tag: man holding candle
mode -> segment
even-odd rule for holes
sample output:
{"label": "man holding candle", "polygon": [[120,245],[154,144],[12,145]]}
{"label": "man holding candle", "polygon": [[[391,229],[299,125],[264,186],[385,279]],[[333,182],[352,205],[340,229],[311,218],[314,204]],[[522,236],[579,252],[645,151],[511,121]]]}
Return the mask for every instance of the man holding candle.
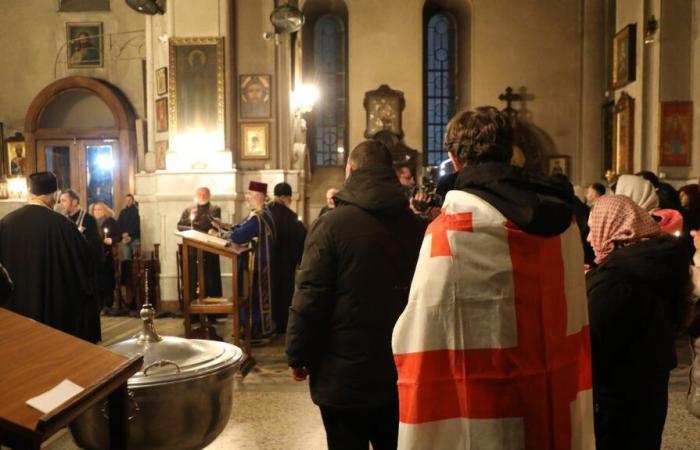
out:
{"label": "man holding candle", "polygon": [[[194,205],[185,209],[182,213],[177,226],[179,231],[192,229],[206,233],[215,228],[212,224],[213,218],[221,219],[221,208],[210,203],[211,194],[209,188],[203,185],[195,190]],[[203,252],[204,276],[204,297],[222,297],[222,287],[219,256],[211,253]],[[190,298],[197,298],[198,279],[197,274],[197,250],[191,248],[189,252],[189,280]]]}

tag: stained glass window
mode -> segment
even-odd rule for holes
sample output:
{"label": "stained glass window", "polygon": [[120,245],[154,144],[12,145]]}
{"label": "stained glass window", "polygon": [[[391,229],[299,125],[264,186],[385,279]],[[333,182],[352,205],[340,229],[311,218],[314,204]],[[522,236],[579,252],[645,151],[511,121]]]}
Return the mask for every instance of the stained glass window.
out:
{"label": "stained glass window", "polygon": [[320,97],[314,108],[314,162],[316,166],[333,166],[345,164],[346,117],[346,66],[345,43],[345,26],[341,18],[332,14],[327,14],[320,17],[316,22],[314,29],[314,62],[315,74],[320,93]]}
{"label": "stained glass window", "polygon": [[424,89],[425,97],[425,103],[424,156],[426,165],[436,165],[448,158],[447,154],[443,149],[443,140],[445,128],[454,111],[456,93],[455,88],[456,69],[455,52],[455,21],[451,14],[444,11],[439,11],[429,17],[426,23],[426,29],[424,75],[425,85]]}

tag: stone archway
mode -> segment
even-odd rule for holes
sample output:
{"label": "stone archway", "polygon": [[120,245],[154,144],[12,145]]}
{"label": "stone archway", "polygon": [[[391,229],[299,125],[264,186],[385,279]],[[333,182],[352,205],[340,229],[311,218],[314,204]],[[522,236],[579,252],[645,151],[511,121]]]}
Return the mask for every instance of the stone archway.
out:
{"label": "stone archway", "polygon": [[[117,142],[119,151],[116,159],[119,169],[119,177],[114,180],[116,193],[123,194],[134,191],[134,176],[136,172],[136,148],[135,113],[128,99],[118,88],[103,80],[88,77],[74,76],[58,80],[43,88],[31,103],[26,114],[24,129],[29,173],[37,170],[38,156],[38,144],[43,140],[62,139],[66,140],[89,139],[111,139]],[[72,92],[80,92],[87,93],[99,99],[111,113],[113,120],[111,126],[103,127],[72,129],[43,127],[41,121],[43,112],[60,96]],[[115,198],[114,209],[121,208],[121,195]]]}

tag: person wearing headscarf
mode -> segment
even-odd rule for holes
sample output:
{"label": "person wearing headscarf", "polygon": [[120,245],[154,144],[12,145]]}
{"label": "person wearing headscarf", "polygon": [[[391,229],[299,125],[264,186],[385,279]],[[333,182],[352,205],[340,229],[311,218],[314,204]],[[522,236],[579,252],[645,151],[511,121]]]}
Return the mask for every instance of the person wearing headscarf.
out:
{"label": "person wearing headscarf", "polygon": [[688,266],[680,241],[662,233],[654,219],[631,199],[623,195],[607,195],[598,199],[591,211],[589,221],[590,233],[588,238],[594,250],[598,266],[589,271],[586,276],[592,350],[596,445],[598,450],[641,449],[659,449],[667,408],[669,373],[677,364],[674,348],[675,336],[682,326],[688,302],[690,283]]}
{"label": "person wearing headscarf", "polygon": [[615,187],[615,194],[627,196],[631,199],[639,206],[651,215],[658,224],[662,233],[678,237],[682,236],[683,231],[683,217],[677,210],[668,208],[660,208],[660,203],[657,191],[652,183],[641,176],[633,175],[621,175],[619,178]]}

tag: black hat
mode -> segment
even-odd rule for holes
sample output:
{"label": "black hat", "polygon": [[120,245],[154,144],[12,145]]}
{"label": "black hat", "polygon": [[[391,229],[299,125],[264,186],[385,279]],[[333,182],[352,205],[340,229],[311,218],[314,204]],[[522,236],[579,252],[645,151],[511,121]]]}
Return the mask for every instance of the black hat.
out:
{"label": "black hat", "polygon": [[286,182],[282,182],[275,185],[274,190],[274,195],[277,196],[292,196],[292,190],[291,186],[287,183]]}
{"label": "black hat", "polygon": [[37,172],[29,175],[30,192],[35,195],[40,195],[49,194],[58,191],[57,178],[52,172]]}

